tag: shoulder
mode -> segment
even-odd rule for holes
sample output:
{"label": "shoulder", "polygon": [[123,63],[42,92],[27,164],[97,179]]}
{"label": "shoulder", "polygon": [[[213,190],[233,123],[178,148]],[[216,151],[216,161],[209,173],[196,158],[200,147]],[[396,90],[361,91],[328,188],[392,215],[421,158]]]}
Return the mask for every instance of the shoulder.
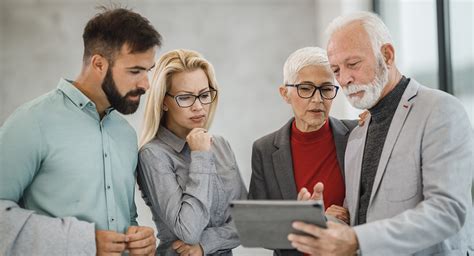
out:
{"label": "shoulder", "polygon": [[277,130],[261,137],[254,141],[253,146],[254,149],[264,149],[273,148],[276,141],[279,140],[284,140],[285,138],[289,141],[290,134],[291,130],[291,125],[293,121],[293,118]]}
{"label": "shoulder", "polygon": [[36,127],[39,126],[39,121],[51,113],[55,113],[55,108],[57,108],[57,104],[54,104],[58,101],[59,94],[58,90],[53,90],[22,105],[15,110],[7,119],[1,129],[6,129],[11,128],[17,130],[22,128],[26,128],[33,131],[32,127]]}
{"label": "shoulder", "polygon": [[332,117],[329,118],[331,128],[332,128],[334,135],[346,135],[346,134],[351,132],[352,130],[358,126],[358,120],[353,120],[339,119]]}
{"label": "shoulder", "polygon": [[138,158],[139,163],[143,165],[151,164],[156,165],[172,165],[174,161],[179,153],[175,151],[168,145],[155,137],[155,138],[143,146],[139,149]]}

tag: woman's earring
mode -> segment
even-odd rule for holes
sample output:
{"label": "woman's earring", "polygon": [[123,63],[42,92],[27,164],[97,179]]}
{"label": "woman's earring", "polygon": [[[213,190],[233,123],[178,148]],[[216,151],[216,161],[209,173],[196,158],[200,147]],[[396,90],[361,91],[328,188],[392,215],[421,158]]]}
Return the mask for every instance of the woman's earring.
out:
{"label": "woman's earring", "polygon": [[163,110],[166,111],[168,111],[168,107],[167,106],[163,106]]}

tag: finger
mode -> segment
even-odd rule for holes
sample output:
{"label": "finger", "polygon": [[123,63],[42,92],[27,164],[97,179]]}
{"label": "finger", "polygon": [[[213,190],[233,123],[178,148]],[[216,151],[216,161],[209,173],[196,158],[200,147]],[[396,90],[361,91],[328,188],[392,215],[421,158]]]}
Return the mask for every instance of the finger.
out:
{"label": "finger", "polygon": [[104,248],[106,252],[115,252],[122,253],[126,248],[126,243],[109,243],[105,244]]}
{"label": "finger", "polygon": [[124,243],[128,241],[127,238],[127,236],[125,234],[113,232],[112,231],[108,233],[107,233],[106,237],[106,241],[113,243]]}
{"label": "finger", "polygon": [[305,187],[303,187],[300,191],[297,196],[297,200],[302,200],[304,195],[307,193],[309,193]]}
{"label": "finger", "polygon": [[323,194],[324,186],[322,182],[319,182],[314,186],[313,191],[313,195],[311,197],[312,200],[323,200]]}
{"label": "finger", "polygon": [[138,227],[136,226],[129,226],[126,233],[127,235],[130,234],[136,233],[138,231]]}
{"label": "finger", "polygon": [[151,254],[154,250],[154,246],[149,246],[147,247],[135,249],[130,249],[129,252],[130,252],[129,254],[130,256],[139,255],[146,255]]}
{"label": "finger", "polygon": [[145,228],[147,229],[144,228],[140,229],[135,233],[131,234],[129,234],[127,236],[130,242],[141,240],[143,240],[149,238],[150,236],[153,237],[153,230],[151,229]]}
{"label": "finger", "polygon": [[298,243],[296,242],[292,242],[291,245],[293,247],[297,250],[303,253],[309,254],[312,255],[321,255],[319,254],[318,254],[317,249],[311,247],[307,245]]}
{"label": "finger", "polygon": [[296,221],[294,223],[293,221],[292,227],[297,230],[299,230],[305,233],[312,235],[317,238],[317,237],[321,237],[323,234],[324,230],[315,225],[309,224],[303,223],[305,222]]}
{"label": "finger", "polygon": [[144,248],[155,244],[156,243],[156,239],[153,237],[148,237],[145,239],[139,240],[131,242],[128,243],[128,247],[129,249],[138,248]]}
{"label": "finger", "polygon": [[178,254],[182,254],[184,252],[188,250],[189,245],[184,245],[176,249],[176,251]]}
{"label": "finger", "polygon": [[178,240],[172,243],[172,248],[175,250],[179,248],[180,247],[185,244],[185,243],[180,240]]}

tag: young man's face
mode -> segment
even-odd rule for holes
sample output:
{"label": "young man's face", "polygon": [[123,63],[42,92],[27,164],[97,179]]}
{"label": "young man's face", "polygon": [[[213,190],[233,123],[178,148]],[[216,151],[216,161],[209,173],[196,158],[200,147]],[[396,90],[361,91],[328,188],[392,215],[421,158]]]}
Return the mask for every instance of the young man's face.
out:
{"label": "young man's face", "polygon": [[141,95],[143,95],[149,87],[148,75],[147,74],[154,66],[154,60],[156,51],[155,46],[144,52],[138,53],[130,53],[129,47],[125,44],[116,56],[112,67],[109,66],[107,73],[102,84],[102,88],[106,95],[111,106],[122,114],[130,114],[135,112],[139,105]]}

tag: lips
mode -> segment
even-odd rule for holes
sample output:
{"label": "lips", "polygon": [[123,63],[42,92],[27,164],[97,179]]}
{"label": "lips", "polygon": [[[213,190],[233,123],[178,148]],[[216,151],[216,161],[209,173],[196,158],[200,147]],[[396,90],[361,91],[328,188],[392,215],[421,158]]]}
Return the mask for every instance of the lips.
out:
{"label": "lips", "polygon": [[190,118],[192,121],[198,122],[202,121],[205,117],[205,115],[197,115]]}

